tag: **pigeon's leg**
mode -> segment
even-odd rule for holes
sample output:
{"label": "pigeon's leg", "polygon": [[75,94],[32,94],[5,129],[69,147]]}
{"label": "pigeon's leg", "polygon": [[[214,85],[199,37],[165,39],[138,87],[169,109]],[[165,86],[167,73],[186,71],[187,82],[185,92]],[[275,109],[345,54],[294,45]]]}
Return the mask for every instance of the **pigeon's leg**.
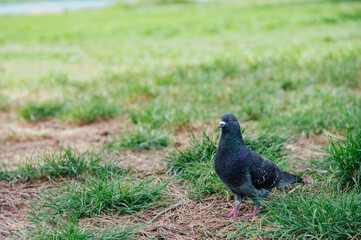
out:
{"label": "pigeon's leg", "polygon": [[259,213],[259,209],[257,205],[254,209],[255,210],[251,213],[246,214],[245,217],[252,217]]}
{"label": "pigeon's leg", "polygon": [[253,202],[255,203],[255,207],[252,213],[249,213],[244,216],[246,217],[252,217],[258,214],[259,212],[260,205],[263,198],[267,197],[270,191],[270,189],[263,189],[258,191],[256,196],[252,197]]}
{"label": "pigeon's leg", "polygon": [[240,211],[239,213],[237,209],[238,207],[241,203],[241,201],[236,200],[235,206],[234,207],[230,213],[223,216],[227,217],[231,217],[234,216],[241,215]]}
{"label": "pigeon's leg", "polygon": [[252,217],[258,214],[259,212],[260,201],[259,198],[254,198],[253,200],[255,203],[255,207],[252,213],[249,213],[244,216],[246,217]]}
{"label": "pigeon's leg", "polygon": [[242,198],[236,194],[234,194],[236,199],[234,208],[232,210],[229,214],[223,215],[226,217],[230,217],[240,215],[242,215],[242,213],[238,212],[237,208],[238,208],[242,201]]}

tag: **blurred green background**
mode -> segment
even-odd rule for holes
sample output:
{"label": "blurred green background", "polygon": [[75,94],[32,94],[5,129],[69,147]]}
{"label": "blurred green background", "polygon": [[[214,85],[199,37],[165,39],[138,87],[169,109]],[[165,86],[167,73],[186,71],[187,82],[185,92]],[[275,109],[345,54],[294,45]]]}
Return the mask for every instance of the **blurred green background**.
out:
{"label": "blurred green background", "polygon": [[360,94],[361,72],[361,5],[359,1],[256,0],[252,1],[136,1],[130,4],[120,3],[108,8],[47,15],[10,15],[0,16],[0,52],[1,58],[0,109],[27,120],[32,121],[55,118],[65,122],[87,123],[117,116],[150,125],[154,128],[176,128],[196,123],[209,124],[226,112],[232,112],[241,120],[259,129],[288,129],[293,133],[320,133],[325,129],[335,131],[345,128],[345,121],[357,122],[361,114]]}

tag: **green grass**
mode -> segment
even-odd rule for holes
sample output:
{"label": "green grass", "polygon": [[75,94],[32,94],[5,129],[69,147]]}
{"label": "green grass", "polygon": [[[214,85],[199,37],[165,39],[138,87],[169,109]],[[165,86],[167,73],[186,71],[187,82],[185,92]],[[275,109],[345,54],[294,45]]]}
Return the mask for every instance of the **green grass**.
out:
{"label": "green grass", "polygon": [[127,174],[115,176],[103,175],[95,177],[88,176],[81,182],[69,182],[64,179],[64,184],[58,184],[58,188],[54,190],[48,190],[41,195],[42,199],[39,204],[34,205],[35,212],[39,218],[51,220],[56,216],[73,216],[77,218],[88,216],[93,216],[105,213],[106,214],[117,215],[127,213],[135,213],[147,209],[158,208],[165,204],[168,196],[165,192],[169,181],[158,182],[153,178],[141,178]]}
{"label": "green grass", "polygon": [[111,118],[117,116],[120,112],[121,107],[116,105],[112,101],[112,99],[108,99],[107,97],[92,93],[92,94],[79,98],[71,99],[66,110],[63,115],[59,116],[60,119],[67,120],[74,123],[83,124],[88,124],[97,121]]}
{"label": "green grass", "polygon": [[3,180],[10,180],[10,174],[8,169],[4,163],[2,163],[2,165],[0,167],[0,179]]}
{"label": "green grass", "polygon": [[156,150],[161,149],[167,147],[170,141],[170,134],[168,131],[156,129],[152,129],[148,126],[139,125],[132,129],[127,133],[122,133],[117,137],[116,137],[105,145],[104,148],[108,151],[112,150],[116,150],[121,151],[125,149],[144,150]]}
{"label": "green grass", "polygon": [[361,129],[358,125],[354,130],[351,125],[347,125],[347,131],[345,135],[341,136],[341,138],[330,137],[328,147],[326,151],[328,155],[322,164],[325,169],[329,171],[332,176],[335,177],[341,187],[350,187],[361,186]]}
{"label": "green grass", "polygon": [[89,226],[85,226],[85,224],[80,224],[77,220],[73,218],[68,221],[58,217],[56,223],[57,224],[52,225],[47,222],[43,222],[39,221],[35,218],[32,218],[33,225],[29,227],[29,230],[26,234],[27,239],[48,240],[90,240],[123,240],[134,239],[132,232],[133,229],[127,226],[117,225],[113,225],[109,224],[103,227],[94,226],[97,224],[92,224]]}
{"label": "green grass", "polygon": [[127,171],[117,167],[117,161],[113,160],[101,162],[104,156],[91,152],[79,153],[77,150],[69,148],[62,148],[58,151],[55,151],[51,153],[40,155],[33,155],[26,160],[24,164],[19,165],[14,168],[7,168],[4,164],[2,167],[0,173],[0,179],[11,181],[20,181],[35,180],[58,177],[81,178],[86,173],[96,173],[101,174],[105,173],[114,174],[120,174],[125,171]]}
{"label": "green grass", "polygon": [[211,138],[204,130],[199,136],[195,136],[191,131],[189,135],[189,142],[190,146],[185,149],[178,149],[176,146],[173,152],[172,152],[164,159],[167,164],[167,171],[172,174],[185,173],[189,168],[189,167],[195,163],[210,162],[214,157],[216,153],[217,149],[217,143],[218,137],[215,139]]}
{"label": "green grass", "polygon": [[[225,112],[233,112],[242,121],[255,123],[256,128],[278,131],[289,131],[294,134],[319,134],[326,130],[333,131],[343,129],[346,115],[352,125],[360,117],[350,112],[355,109],[361,110],[358,87],[360,83],[361,56],[359,24],[361,8],[357,1],[297,1],[287,2],[276,0],[267,1],[257,0],[177,4],[159,4],[155,2],[131,5],[123,4],[105,9],[85,11],[55,15],[27,16],[0,16],[0,43],[4,69],[0,92],[6,98],[12,98],[7,111],[18,111],[29,102],[35,102],[36,106],[60,100],[65,104],[61,113],[50,113],[45,116],[82,124],[118,116],[154,128],[177,128],[197,122],[210,125]],[[28,115],[37,118],[32,109]],[[41,111],[52,112],[50,107]]]}
{"label": "green grass", "polygon": [[175,106],[178,104],[172,103],[167,103],[162,101],[158,99],[154,99],[150,105],[149,103],[144,106],[142,102],[136,102],[132,108],[127,111],[132,121],[137,124],[139,123],[148,125],[153,128],[177,127],[182,126],[188,125],[191,121],[191,114],[190,109],[182,108],[182,106]]}
{"label": "green grass", "polygon": [[[166,191],[169,181],[158,181],[154,178],[150,177],[142,177],[123,172],[119,174],[113,174],[103,171],[94,176],[88,175],[81,179],[83,181],[72,181],[70,182],[66,180],[62,183],[56,183],[57,187],[44,190],[39,196],[40,199],[32,204],[32,210],[28,212],[28,220],[34,224],[31,224],[25,234],[32,239],[132,239],[134,227],[129,226],[121,223],[113,226],[101,224],[101,215],[110,215],[117,216],[121,214],[134,214],[143,210],[159,208],[168,205],[170,202]],[[79,220],[85,217],[98,217],[97,223],[86,225]]]}
{"label": "green grass", "polygon": [[104,119],[108,119],[117,116],[120,111],[120,107],[115,105],[109,100],[103,96],[91,93],[90,95],[85,96],[81,96],[81,99],[77,98],[71,99],[70,98],[66,101],[56,100],[52,100],[40,103],[33,102],[29,103],[22,107],[17,110],[18,115],[24,119],[28,121],[40,121],[55,117],[64,121],[68,121],[74,123],[83,124],[87,124]]}
{"label": "green grass", "polygon": [[169,154],[164,160],[167,164],[166,168],[168,173],[173,174],[183,187],[187,190],[187,194],[191,197],[200,200],[205,196],[215,194],[225,195],[227,192],[217,175],[214,169],[214,159],[217,149],[216,143],[218,138],[213,138],[204,131],[199,136],[195,136],[192,132],[189,135],[189,147],[185,149],[179,149],[175,147],[174,151]]}
{"label": "green grass", "polygon": [[[226,189],[214,170],[214,158],[217,150],[218,138],[213,138],[204,132],[198,136],[196,136],[191,132],[189,136],[190,138],[189,142],[190,146],[185,149],[181,149],[175,148],[164,160],[167,164],[166,168],[168,173],[175,175],[176,177],[187,190],[189,196],[200,200],[205,196],[215,194],[223,195],[227,194]],[[261,156],[266,157],[275,162],[284,169],[288,166],[285,157],[286,151],[283,145],[288,139],[265,133],[257,137],[252,137],[246,134],[244,137],[245,142],[250,149],[258,152]]]}
{"label": "green grass", "polygon": [[296,189],[292,194],[277,194],[277,199],[267,202],[266,207],[268,212],[264,219],[264,224],[272,226],[274,230],[270,231],[267,236],[272,238],[293,239],[296,237],[302,239],[307,238],[324,239],[322,238],[333,239],[357,239],[361,230],[361,195],[357,191],[353,191],[340,192],[334,189],[332,185],[324,185],[318,187],[314,186],[310,191]]}
{"label": "green grass", "polygon": [[23,107],[18,110],[18,115],[24,119],[28,121],[41,121],[55,116],[59,113],[61,113],[63,106],[61,102],[53,100],[53,101],[46,102],[40,103],[27,103],[27,105]]}

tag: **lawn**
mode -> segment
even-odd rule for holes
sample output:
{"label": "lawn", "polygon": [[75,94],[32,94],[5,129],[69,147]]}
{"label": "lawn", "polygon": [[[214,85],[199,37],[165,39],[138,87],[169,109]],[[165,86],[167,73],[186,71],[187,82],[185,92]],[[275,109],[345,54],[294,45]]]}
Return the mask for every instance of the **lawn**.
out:
{"label": "lawn", "polygon": [[[9,220],[0,224],[6,236],[29,236],[33,239],[108,239],[151,238],[177,236],[188,240],[198,237],[260,238],[291,238],[298,236],[359,238],[361,217],[359,208],[361,101],[361,5],[359,1],[274,0],[232,1],[160,1],[153,0],[118,5],[104,9],[62,13],[54,15],[0,16],[0,159],[3,163],[0,174],[1,183],[7,190],[2,193],[9,201],[2,204],[0,209],[12,212],[11,221],[23,223],[24,227],[9,227]],[[232,206],[232,195],[225,189],[213,171],[213,160],[219,133],[217,129],[221,114],[232,111],[241,122],[247,144],[285,169],[304,176],[309,182],[305,187],[283,188],[268,198],[260,215],[251,220],[243,218],[224,219],[222,215]],[[30,186],[32,190],[24,200],[21,190]],[[10,204],[17,191],[22,203]],[[248,212],[253,205],[246,203],[241,211]],[[113,233],[107,227],[120,226]],[[34,204],[30,199],[40,200]]]}

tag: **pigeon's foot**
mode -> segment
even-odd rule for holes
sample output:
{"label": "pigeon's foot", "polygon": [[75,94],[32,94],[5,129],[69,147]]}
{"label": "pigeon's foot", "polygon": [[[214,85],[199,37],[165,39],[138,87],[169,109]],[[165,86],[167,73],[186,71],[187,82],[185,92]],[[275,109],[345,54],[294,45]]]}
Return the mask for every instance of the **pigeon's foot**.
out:
{"label": "pigeon's foot", "polygon": [[252,217],[256,215],[257,213],[258,215],[259,209],[256,207],[255,207],[253,212],[251,213],[246,214],[245,217]]}
{"label": "pigeon's foot", "polygon": [[237,207],[236,207],[234,208],[233,209],[229,214],[223,215],[226,217],[230,217],[240,215],[241,215],[243,214],[237,211]]}

